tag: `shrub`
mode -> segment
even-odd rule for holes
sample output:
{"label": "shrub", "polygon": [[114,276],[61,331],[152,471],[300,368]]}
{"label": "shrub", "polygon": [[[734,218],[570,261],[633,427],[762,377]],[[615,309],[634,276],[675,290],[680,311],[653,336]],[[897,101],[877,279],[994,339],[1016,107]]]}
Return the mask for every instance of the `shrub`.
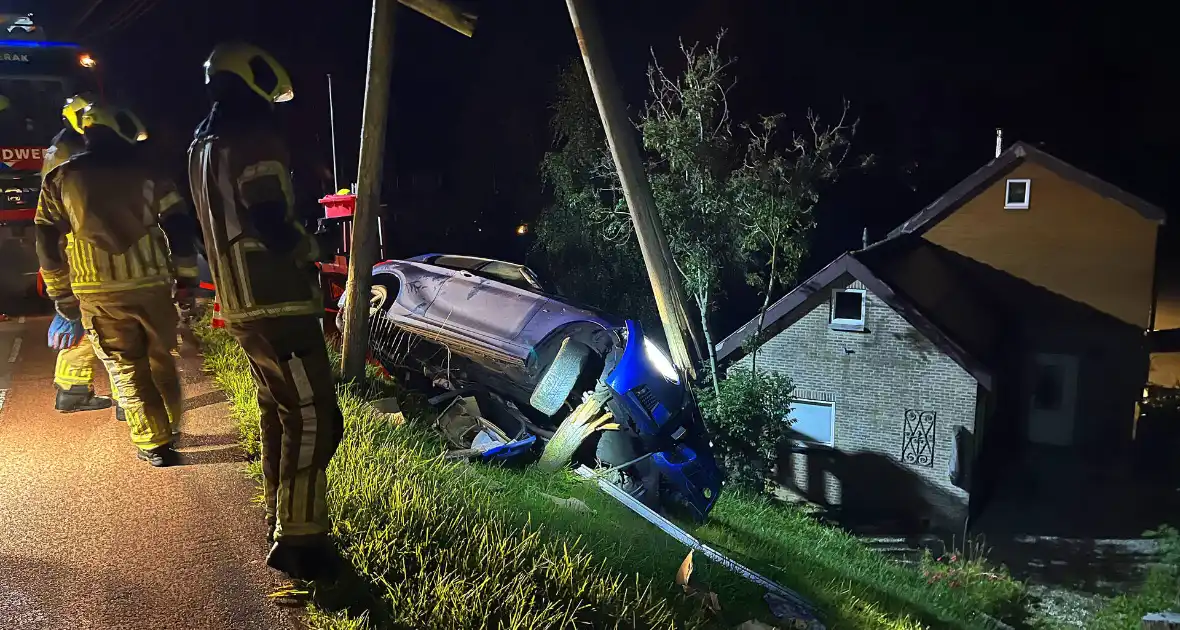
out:
{"label": "shrub", "polygon": [[715,394],[711,387],[699,391],[700,407],[712,435],[714,451],[730,483],[758,493],[767,492],[767,482],[771,479],[779,448],[789,437],[790,423],[788,419],[794,386],[785,375],[774,373],[756,373],[746,368],[735,368],[729,372],[728,377],[718,383],[720,395]]}

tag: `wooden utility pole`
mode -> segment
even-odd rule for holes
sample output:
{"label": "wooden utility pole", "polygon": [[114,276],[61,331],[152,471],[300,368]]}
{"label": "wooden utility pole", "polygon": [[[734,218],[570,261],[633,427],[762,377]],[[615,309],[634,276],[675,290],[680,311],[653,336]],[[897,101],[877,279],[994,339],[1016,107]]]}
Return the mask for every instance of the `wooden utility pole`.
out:
{"label": "wooden utility pole", "polygon": [[437,22],[446,26],[467,37],[473,37],[477,19],[476,14],[447,0],[399,0],[400,3],[428,17]]}
{"label": "wooden utility pole", "polygon": [[[397,3],[393,0],[373,0],[372,14],[357,186],[347,281],[345,292],[342,368],[346,381],[364,377],[369,341],[369,308],[372,280],[372,269],[376,262],[381,190],[393,54],[394,17]],[[476,15],[447,0],[398,0],[403,4],[469,37],[474,33]]]}
{"label": "wooden utility pole", "polygon": [[693,355],[700,350],[691,341],[694,329],[686,311],[683,290],[671,266],[671,256],[659,219],[653,196],[625,104],[617,83],[597,20],[593,13],[590,0],[566,0],[568,9],[612,155],[621,183],[653,290],[673,362],[691,378],[695,378]]}
{"label": "wooden utility pole", "polygon": [[397,6],[392,0],[373,0],[370,37],[357,184],[357,195],[353,223],[352,247],[349,257],[343,337],[342,371],[346,380],[364,378],[369,338],[369,308],[376,241],[375,236],[376,218],[379,211],[393,54],[394,19]]}

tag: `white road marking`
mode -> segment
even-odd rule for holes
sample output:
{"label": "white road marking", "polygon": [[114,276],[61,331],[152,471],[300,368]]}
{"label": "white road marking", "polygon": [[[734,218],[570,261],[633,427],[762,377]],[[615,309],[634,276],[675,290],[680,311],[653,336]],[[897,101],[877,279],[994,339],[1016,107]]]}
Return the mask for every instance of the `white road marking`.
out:
{"label": "white road marking", "polygon": [[0,410],[2,410],[4,406],[5,400],[6,402],[7,389],[0,389]]}
{"label": "white road marking", "polygon": [[13,342],[13,344],[8,360],[9,363],[14,363],[17,361],[19,353],[22,343],[22,337],[16,337]]}
{"label": "white road marking", "polygon": [[27,323],[26,322],[26,316],[20,316],[18,319],[18,323],[21,324]]}

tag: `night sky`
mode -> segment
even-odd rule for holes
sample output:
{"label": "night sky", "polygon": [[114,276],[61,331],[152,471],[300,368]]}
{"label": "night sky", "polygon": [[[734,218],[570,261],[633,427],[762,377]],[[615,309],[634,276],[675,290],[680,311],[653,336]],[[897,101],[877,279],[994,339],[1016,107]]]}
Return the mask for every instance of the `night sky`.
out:
{"label": "night sky", "polygon": [[[722,50],[737,58],[731,105],[738,120],[780,111],[799,122],[809,107],[822,116],[836,116],[845,97],[861,122],[853,149],[878,156],[874,169],[848,177],[824,192],[811,260],[804,271],[813,271],[842,251],[860,246],[862,228],[876,239],[994,156],[995,127],[1003,127],[1005,142],[1027,141],[1168,209],[1180,206],[1180,128],[1170,90],[1179,47],[1167,21],[1143,3],[990,2],[986,3],[908,2],[904,8],[868,1],[789,2],[785,0],[601,0],[598,4],[617,70],[633,108],[643,104],[649,48],[674,69],[677,40],[711,42],[720,28],[729,29]],[[408,10],[399,11],[384,200],[393,219],[391,256],[412,255],[426,248],[523,260],[529,243],[512,235],[516,223],[533,219],[546,202],[536,166],[550,144],[546,121],[558,70],[578,53],[563,1],[559,0],[485,0],[469,3],[480,15],[476,36],[470,40]],[[136,108],[182,173],[184,147],[206,108],[200,64],[216,41],[242,37],[272,51],[293,74],[297,98],[284,109],[307,201],[331,189],[326,73],[333,73],[341,184],[355,178],[370,7],[364,0],[321,2],[258,0],[187,2],[105,0],[75,32],[69,30],[91,0],[57,0],[49,12],[43,2],[25,3],[50,33],[88,44],[99,61],[106,94]],[[3,3],[9,13],[23,8],[20,3]]]}

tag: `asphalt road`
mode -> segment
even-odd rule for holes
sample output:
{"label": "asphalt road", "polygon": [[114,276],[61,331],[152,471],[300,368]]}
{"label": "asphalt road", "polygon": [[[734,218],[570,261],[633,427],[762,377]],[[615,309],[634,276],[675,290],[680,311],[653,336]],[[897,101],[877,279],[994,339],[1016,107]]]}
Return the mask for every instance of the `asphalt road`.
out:
{"label": "asphalt road", "polygon": [[[279,585],[278,575],[265,568],[265,523],[260,509],[252,503],[255,485],[244,477],[233,426],[221,396],[199,372],[199,357],[188,356],[182,361],[188,421],[179,445],[185,465],[157,470],[136,459],[125,424],[116,422],[112,410],[62,415],[53,411],[53,353],[45,345],[48,317],[0,322],[0,628],[7,630],[56,629],[278,629],[299,627],[294,611],[276,606],[265,597]],[[109,392],[103,376],[97,389]]]}

